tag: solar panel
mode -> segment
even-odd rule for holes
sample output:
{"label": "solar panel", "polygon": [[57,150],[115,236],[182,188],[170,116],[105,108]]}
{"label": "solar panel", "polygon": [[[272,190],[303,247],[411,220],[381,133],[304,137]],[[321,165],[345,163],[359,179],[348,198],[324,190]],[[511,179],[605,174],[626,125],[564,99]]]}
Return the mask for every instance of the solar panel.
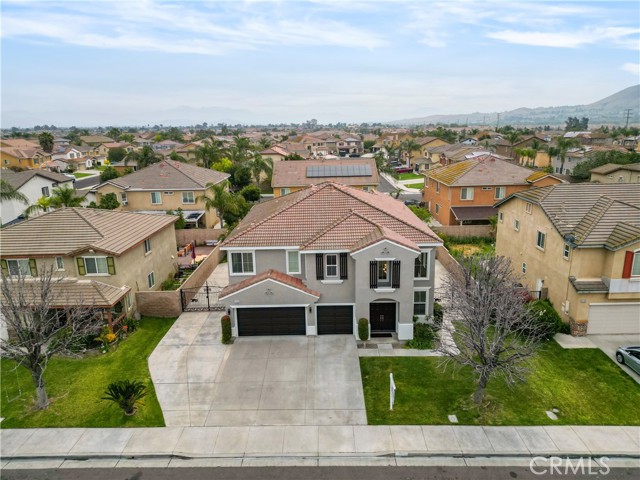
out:
{"label": "solar panel", "polygon": [[372,176],[370,165],[315,165],[306,167],[306,176],[310,178],[337,177],[347,177]]}

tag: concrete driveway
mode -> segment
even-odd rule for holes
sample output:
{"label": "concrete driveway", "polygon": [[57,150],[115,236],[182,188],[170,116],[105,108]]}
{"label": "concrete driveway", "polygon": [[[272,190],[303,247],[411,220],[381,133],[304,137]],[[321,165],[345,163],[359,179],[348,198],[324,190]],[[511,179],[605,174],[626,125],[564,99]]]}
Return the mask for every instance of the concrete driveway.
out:
{"label": "concrete driveway", "polygon": [[640,383],[640,376],[625,365],[619,365],[615,359],[615,353],[618,347],[623,346],[636,345],[640,345],[640,335],[634,334],[627,334],[625,335],[588,335],[587,338],[599,348],[626,372],[638,383]]}
{"label": "concrete driveway", "polygon": [[182,314],[149,358],[149,367],[156,392],[167,426],[237,426],[260,425],[366,425],[366,414],[356,342],[353,336],[343,335],[311,337],[295,336],[238,338],[232,346],[220,345],[220,313],[188,312]]}

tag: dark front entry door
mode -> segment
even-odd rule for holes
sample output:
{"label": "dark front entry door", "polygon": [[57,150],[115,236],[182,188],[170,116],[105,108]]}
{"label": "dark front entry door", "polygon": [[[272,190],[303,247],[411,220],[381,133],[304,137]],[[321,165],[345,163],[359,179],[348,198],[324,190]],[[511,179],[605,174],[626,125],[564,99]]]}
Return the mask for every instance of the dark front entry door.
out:
{"label": "dark front entry door", "polygon": [[396,327],[396,303],[370,303],[370,323],[372,332],[379,331],[395,331]]}

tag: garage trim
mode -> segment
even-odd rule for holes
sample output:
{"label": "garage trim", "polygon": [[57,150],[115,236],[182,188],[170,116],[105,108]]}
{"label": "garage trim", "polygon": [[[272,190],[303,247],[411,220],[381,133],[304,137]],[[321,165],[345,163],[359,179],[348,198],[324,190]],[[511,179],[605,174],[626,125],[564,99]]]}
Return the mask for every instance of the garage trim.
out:
{"label": "garage trim", "polygon": [[315,312],[314,310],[316,327],[315,326],[316,334],[320,335],[319,334],[319,321],[318,308],[325,307],[351,307],[352,311],[351,326],[352,331],[351,335],[355,335],[357,331],[356,320],[356,303],[330,303],[322,304],[315,304]]}
{"label": "garage trim", "polygon": [[309,305],[293,304],[288,305],[247,305],[232,307],[233,313],[233,317],[234,321],[232,327],[232,336],[239,337],[239,324],[238,311],[245,309],[267,309],[298,308],[302,308],[304,313],[305,330],[305,334],[308,328],[308,309]]}

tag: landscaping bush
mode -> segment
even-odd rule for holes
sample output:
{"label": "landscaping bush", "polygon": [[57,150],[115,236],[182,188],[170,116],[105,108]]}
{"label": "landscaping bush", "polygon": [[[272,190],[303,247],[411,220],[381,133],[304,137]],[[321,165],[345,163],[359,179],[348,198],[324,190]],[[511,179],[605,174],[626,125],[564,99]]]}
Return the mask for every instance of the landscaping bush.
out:
{"label": "landscaping bush", "polygon": [[537,320],[534,328],[539,328],[543,331],[544,338],[549,339],[559,332],[563,333],[570,326],[563,322],[559,315],[555,310],[549,300],[537,300],[528,304],[527,308],[531,309],[535,313],[535,317]]}
{"label": "landscaping bush", "polygon": [[146,396],[147,394],[146,386],[141,382],[136,380],[132,381],[128,380],[123,380],[109,384],[105,392],[105,397],[101,398],[104,400],[108,400],[119,406],[123,410],[126,415],[134,415],[138,405],[143,405],[142,398]]}
{"label": "landscaping bush", "polygon": [[414,326],[414,338],[406,342],[405,348],[417,349],[424,350],[433,348],[435,337],[436,339],[436,329],[432,325],[424,323],[416,323]]}
{"label": "landscaping bush", "polygon": [[369,339],[369,324],[367,319],[365,318],[360,318],[358,321],[358,335],[361,341],[365,341]]}
{"label": "landscaping bush", "polygon": [[230,344],[232,339],[231,320],[229,315],[225,315],[221,318],[222,336],[222,344]]}
{"label": "landscaping bush", "polygon": [[443,320],[444,310],[441,304],[437,302],[435,302],[433,308],[433,325],[439,329],[442,327]]}

